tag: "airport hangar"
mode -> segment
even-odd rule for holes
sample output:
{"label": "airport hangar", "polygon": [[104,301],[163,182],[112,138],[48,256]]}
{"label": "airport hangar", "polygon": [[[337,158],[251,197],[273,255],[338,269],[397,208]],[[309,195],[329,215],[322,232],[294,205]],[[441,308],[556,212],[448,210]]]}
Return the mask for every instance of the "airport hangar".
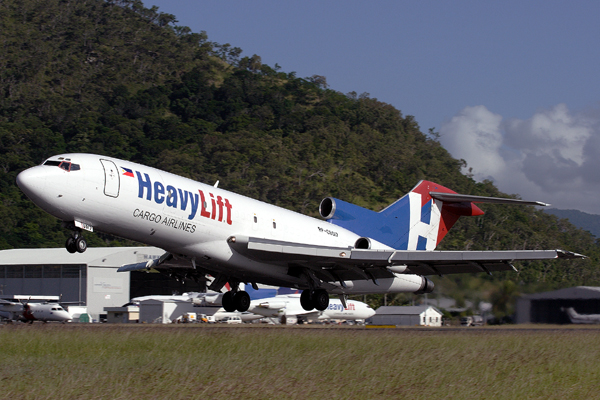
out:
{"label": "airport hangar", "polygon": [[129,302],[131,298],[149,295],[170,295],[174,293],[192,292],[202,292],[206,290],[204,282],[197,283],[189,280],[181,283],[160,273],[128,272],[116,273],[120,265],[136,263],[159,258],[165,251],[154,247],[116,247],[94,248],[89,247],[84,253],[68,253],[65,248],[39,249],[13,249],[0,251],[0,296],[25,295],[60,296],[60,303],[65,305],[87,306],[87,312],[94,321],[100,321],[105,314],[104,307],[119,307]]}
{"label": "airport hangar", "polygon": [[571,322],[568,316],[562,309],[573,307],[579,314],[600,314],[600,287],[582,286],[577,286],[553,291],[521,296],[517,299],[516,308],[515,322],[519,324],[528,323],[567,324]]}

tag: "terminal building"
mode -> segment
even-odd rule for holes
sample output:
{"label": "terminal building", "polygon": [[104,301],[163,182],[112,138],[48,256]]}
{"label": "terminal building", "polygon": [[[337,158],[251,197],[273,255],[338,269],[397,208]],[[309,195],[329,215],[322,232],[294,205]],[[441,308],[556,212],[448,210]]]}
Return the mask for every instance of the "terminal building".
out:
{"label": "terminal building", "polygon": [[116,272],[120,266],[159,258],[165,251],[154,247],[109,247],[107,248],[89,248],[83,253],[68,253],[65,248],[42,249],[16,249],[0,251],[0,296],[26,295],[31,296],[59,296],[61,304],[65,306],[87,306],[87,312],[94,321],[99,321],[105,317],[104,307],[120,307],[129,302],[131,298],[148,295],[190,292],[201,292],[206,290],[205,284],[188,281],[181,283],[162,274],[139,272]]}

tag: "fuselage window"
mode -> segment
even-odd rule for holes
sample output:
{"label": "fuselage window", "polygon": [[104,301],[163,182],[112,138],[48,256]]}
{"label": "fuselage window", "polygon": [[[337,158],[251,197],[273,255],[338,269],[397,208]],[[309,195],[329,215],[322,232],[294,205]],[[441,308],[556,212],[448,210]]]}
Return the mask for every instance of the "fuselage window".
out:
{"label": "fuselage window", "polygon": [[277,222],[273,221],[273,229],[276,229],[276,223]]}
{"label": "fuselage window", "polygon": [[254,223],[257,223],[257,216],[254,216]]}

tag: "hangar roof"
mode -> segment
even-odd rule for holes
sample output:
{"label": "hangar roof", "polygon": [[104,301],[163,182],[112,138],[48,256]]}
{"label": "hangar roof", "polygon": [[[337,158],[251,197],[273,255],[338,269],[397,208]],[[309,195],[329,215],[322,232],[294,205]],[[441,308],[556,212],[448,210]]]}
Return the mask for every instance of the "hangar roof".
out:
{"label": "hangar roof", "polygon": [[63,248],[23,249],[13,249],[0,251],[0,266],[5,265],[41,265],[64,264],[84,264],[89,266],[106,267],[120,266],[126,263],[134,263],[158,257],[164,253],[164,250],[154,247],[111,247],[93,248],[89,247],[84,253],[69,253]]}
{"label": "hangar roof", "polygon": [[600,299],[600,287],[578,286],[576,287],[561,289],[554,291],[522,296],[522,297],[530,300],[549,299]]}
{"label": "hangar roof", "polygon": [[376,311],[376,315],[419,315],[421,314],[430,308],[442,315],[442,313],[434,307],[429,305],[424,305],[420,306],[385,306],[379,307]]}

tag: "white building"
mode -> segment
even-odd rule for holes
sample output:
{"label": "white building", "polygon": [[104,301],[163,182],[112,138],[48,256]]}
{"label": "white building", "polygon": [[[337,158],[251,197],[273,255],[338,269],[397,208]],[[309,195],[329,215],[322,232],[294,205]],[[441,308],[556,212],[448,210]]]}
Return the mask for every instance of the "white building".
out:
{"label": "white building", "polygon": [[139,311],[139,323],[161,323],[166,324],[172,322],[185,313],[190,312],[196,312],[196,309],[193,303],[188,301],[160,300],[145,300],[140,302]]}
{"label": "white building", "polygon": [[383,306],[378,308],[375,315],[371,319],[373,325],[392,325],[415,326],[442,326],[442,318],[443,314],[433,306],[424,305],[422,306]]}

